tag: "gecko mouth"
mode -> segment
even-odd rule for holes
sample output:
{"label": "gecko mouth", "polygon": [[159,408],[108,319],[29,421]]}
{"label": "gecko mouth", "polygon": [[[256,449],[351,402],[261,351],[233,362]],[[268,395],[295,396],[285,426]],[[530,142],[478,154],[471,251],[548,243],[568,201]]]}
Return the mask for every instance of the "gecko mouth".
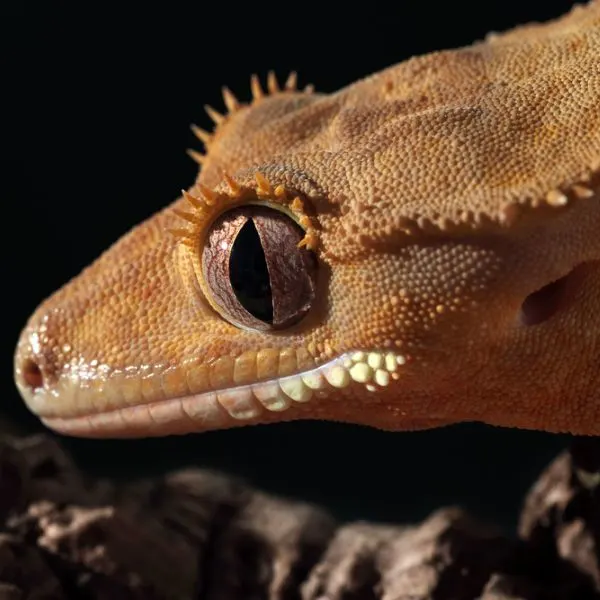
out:
{"label": "gecko mouth", "polygon": [[[393,381],[399,379],[399,370],[407,361],[407,357],[393,352],[365,351],[351,351],[316,368],[294,375],[218,390],[213,390],[150,402],[128,403],[123,397],[123,406],[84,412],[78,406],[93,404],[81,401],[82,388],[72,381],[59,382],[52,388],[39,387],[32,390],[20,385],[20,390],[29,408],[50,428],[63,434],[88,437],[134,437],[196,432],[227,428],[237,425],[299,418],[305,413],[302,407],[311,402],[327,399],[335,395],[336,400],[350,397],[361,387],[375,393],[384,389]],[[72,407],[67,414],[55,408],[59,399],[62,406]],[[318,413],[313,406],[309,411],[314,414]],[[109,378],[104,385],[111,385]]]}

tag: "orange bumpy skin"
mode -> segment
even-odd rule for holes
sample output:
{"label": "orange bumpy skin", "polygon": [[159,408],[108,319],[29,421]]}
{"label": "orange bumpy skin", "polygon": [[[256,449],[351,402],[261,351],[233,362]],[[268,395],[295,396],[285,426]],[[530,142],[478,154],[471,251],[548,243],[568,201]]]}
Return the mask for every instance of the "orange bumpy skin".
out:
{"label": "orange bumpy skin", "polygon": [[[43,303],[31,317],[19,341],[15,359],[15,380],[28,406],[51,428],[78,436],[142,436],[195,431],[295,419],[332,419],[391,429],[415,429],[473,420],[504,426],[600,434],[600,36],[600,1],[595,0],[554,22],[525,26],[466,48],[412,58],[330,95],[297,90],[293,76],[281,91],[271,76],[266,93],[253,78],[253,100],[244,105],[225,90],[226,116],[209,110],[217,124],[212,135],[197,129],[208,154],[192,153],[202,165],[195,185],[171,205],[128,233],[86,270]],[[306,232],[303,242],[317,256],[318,268],[315,299],[306,316],[288,328],[267,331],[240,327],[223,318],[207,295],[199,259],[209,224],[231,207],[259,202],[289,214]]]}

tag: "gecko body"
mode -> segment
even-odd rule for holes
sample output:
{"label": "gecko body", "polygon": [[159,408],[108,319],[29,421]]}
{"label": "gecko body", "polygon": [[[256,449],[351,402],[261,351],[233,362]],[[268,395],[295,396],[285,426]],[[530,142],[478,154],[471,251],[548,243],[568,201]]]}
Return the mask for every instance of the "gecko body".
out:
{"label": "gecko body", "polygon": [[496,425],[599,435],[600,431],[600,63],[600,2],[595,0],[552,22],[523,26],[467,47],[414,57],[328,95],[298,89],[294,75],[281,87],[271,74],[265,91],[253,77],[251,102],[242,102],[224,89],[225,115],[209,109],[215,131],[195,130],[207,153],[191,152],[201,166],[195,183],[176,201],[125,235],[95,262],[39,306],[23,330],[15,355],[15,381],[26,403],[49,427],[68,434],[87,436],[153,436],[297,419],[329,419],[395,430],[429,428],[464,421],[480,421]]}

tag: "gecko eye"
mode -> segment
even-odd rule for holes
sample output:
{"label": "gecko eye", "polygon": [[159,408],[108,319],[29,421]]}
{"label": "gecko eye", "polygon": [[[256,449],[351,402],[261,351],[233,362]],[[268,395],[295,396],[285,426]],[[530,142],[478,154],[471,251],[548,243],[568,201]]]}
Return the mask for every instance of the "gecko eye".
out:
{"label": "gecko eye", "polygon": [[260,330],[285,328],[300,320],[310,308],[315,296],[317,262],[313,253],[297,246],[304,236],[304,230],[289,217],[277,210],[259,206],[247,206],[233,209],[220,216],[212,225],[208,233],[202,255],[202,273],[214,307],[223,317],[235,325]]}

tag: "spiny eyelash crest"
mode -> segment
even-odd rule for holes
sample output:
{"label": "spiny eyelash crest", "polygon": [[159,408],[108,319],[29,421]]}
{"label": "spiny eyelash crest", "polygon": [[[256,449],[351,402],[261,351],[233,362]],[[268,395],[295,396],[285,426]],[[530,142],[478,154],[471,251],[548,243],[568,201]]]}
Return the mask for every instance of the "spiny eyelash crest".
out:
{"label": "spiny eyelash crest", "polygon": [[[409,235],[421,232],[432,234],[445,234],[449,232],[469,232],[474,229],[494,231],[509,226],[514,226],[517,221],[526,221],[529,214],[536,217],[543,213],[552,215],[571,207],[579,201],[595,196],[595,183],[600,173],[600,161],[596,161],[590,168],[590,172],[583,175],[580,181],[572,182],[550,189],[540,197],[526,197],[510,200],[502,208],[497,221],[484,212],[478,213],[461,209],[456,215],[440,216],[434,219],[417,214],[407,215],[399,226],[399,230]],[[300,90],[297,86],[297,76],[295,72],[290,73],[284,85],[280,86],[273,71],[269,71],[267,78],[266,91],[262,88],[259,78],[254,74],[251,78],[250,86],[252,97],[250,103],[243,103],[226,87],[221,88],[226,111],[222,114],[206,104],[205,109],[216,127],[215,131],[221,129],[233,115],[246,106],[253,105],[268,97],[289,93],[311,93],[315,90],[311,84]],[[193,125],[191,130],[208,151],[213,138],[212,133]],[[201,166],[206,162],[206,155],[195,150],[188,150],[188,155]],[[307,230],[306,246],[310,248],[317,246],[317,239]]]}
{"label": "spiny eyelash crest", "polygon": [[[318,225],[315,219],[306,213],[305,202],[300,195],[294,194],[281,185],[273,186],[260,171],[254,173],[255,187],[242,186],[228,173],[222,172],[222,184],[214,189],[199,183],[195,184],[190,191],[182,190],[183,196],[191,207],[192,212],[173,208],[174,213],[186,223],[186,228],[174,228],[169,230],[183,245],[195,249],[200,247],[202,237],[212,222],[226,210],[239,205],[262,205],[282,211],[299,224],[306,232],[299,245],[315,251],[318,246]],[[310,94],[315,90],[311,84],[300,91],[297,86],[297,73],[292,71],[281,88],[273,71],[268,71],[266,91],[262,88],[258,75],[252,74],[250,84],[252,98],[250,105],[255,104],[265,98],[281,94],[302,92]],[[221,128],[232,115],[247,105],[240,101],[227,87],[223,87],[222,92],[226,113],[220,113],[206,104],[205,109],[217,128]],[[192,124],[192,131],[208,151],[213,134]],[[193,150],[188,150],[188,154],[200,165],[205,164],[206,154]]]}
{"label": "spiny eyelash crest", "polygon": [[[257,74],[252,74],[250,82],[250,86],[252,98],[249,104],[241,102],[226,86],[221,89],[226,112],[222,114],[209,105],[204,106],[205,110],[210,118],[215,124],[215,131],[220,128],[236,113],[244,107],[253,105],[268,97],[285,94],[294,93],[312,94],[315,86],[307,85],[301,91],[297,85],[297,73],[292,71],[281,88],[273,71],[269,71],[267,78],[267,88],[264,92]],[[207,151],[213,138],[213,134],[193,124],[191,128],[194,134],[202,143]],[[203,165],[206,160],[206,154],[189,148],[187,153],[198,165]]]}
{"label": "spiny eyelash crest", "polygon": [[197,195],[182,189],[183,196],[193,210],[189,211],[173,208],[173,212],[190,227],[169,229],[170,233],[176,237],[183,245],[193,249],[198,249],[209,225],[219,216],[229,209],[238,206],[256,205],[269,207],[280,211],[288,215],[304,229],[305,235],[297,246],[316,251],[319,242],[318,225],[314,217],[307,214],[306,203],[301,196],[291,193],[282,185],[273,186],[261,172],[257,171],[254,176],[255,180],[255,187],[242,186],[227,173],[222,173],[226,191],[220,192],[198,183],[193,187],[199,191]]}

